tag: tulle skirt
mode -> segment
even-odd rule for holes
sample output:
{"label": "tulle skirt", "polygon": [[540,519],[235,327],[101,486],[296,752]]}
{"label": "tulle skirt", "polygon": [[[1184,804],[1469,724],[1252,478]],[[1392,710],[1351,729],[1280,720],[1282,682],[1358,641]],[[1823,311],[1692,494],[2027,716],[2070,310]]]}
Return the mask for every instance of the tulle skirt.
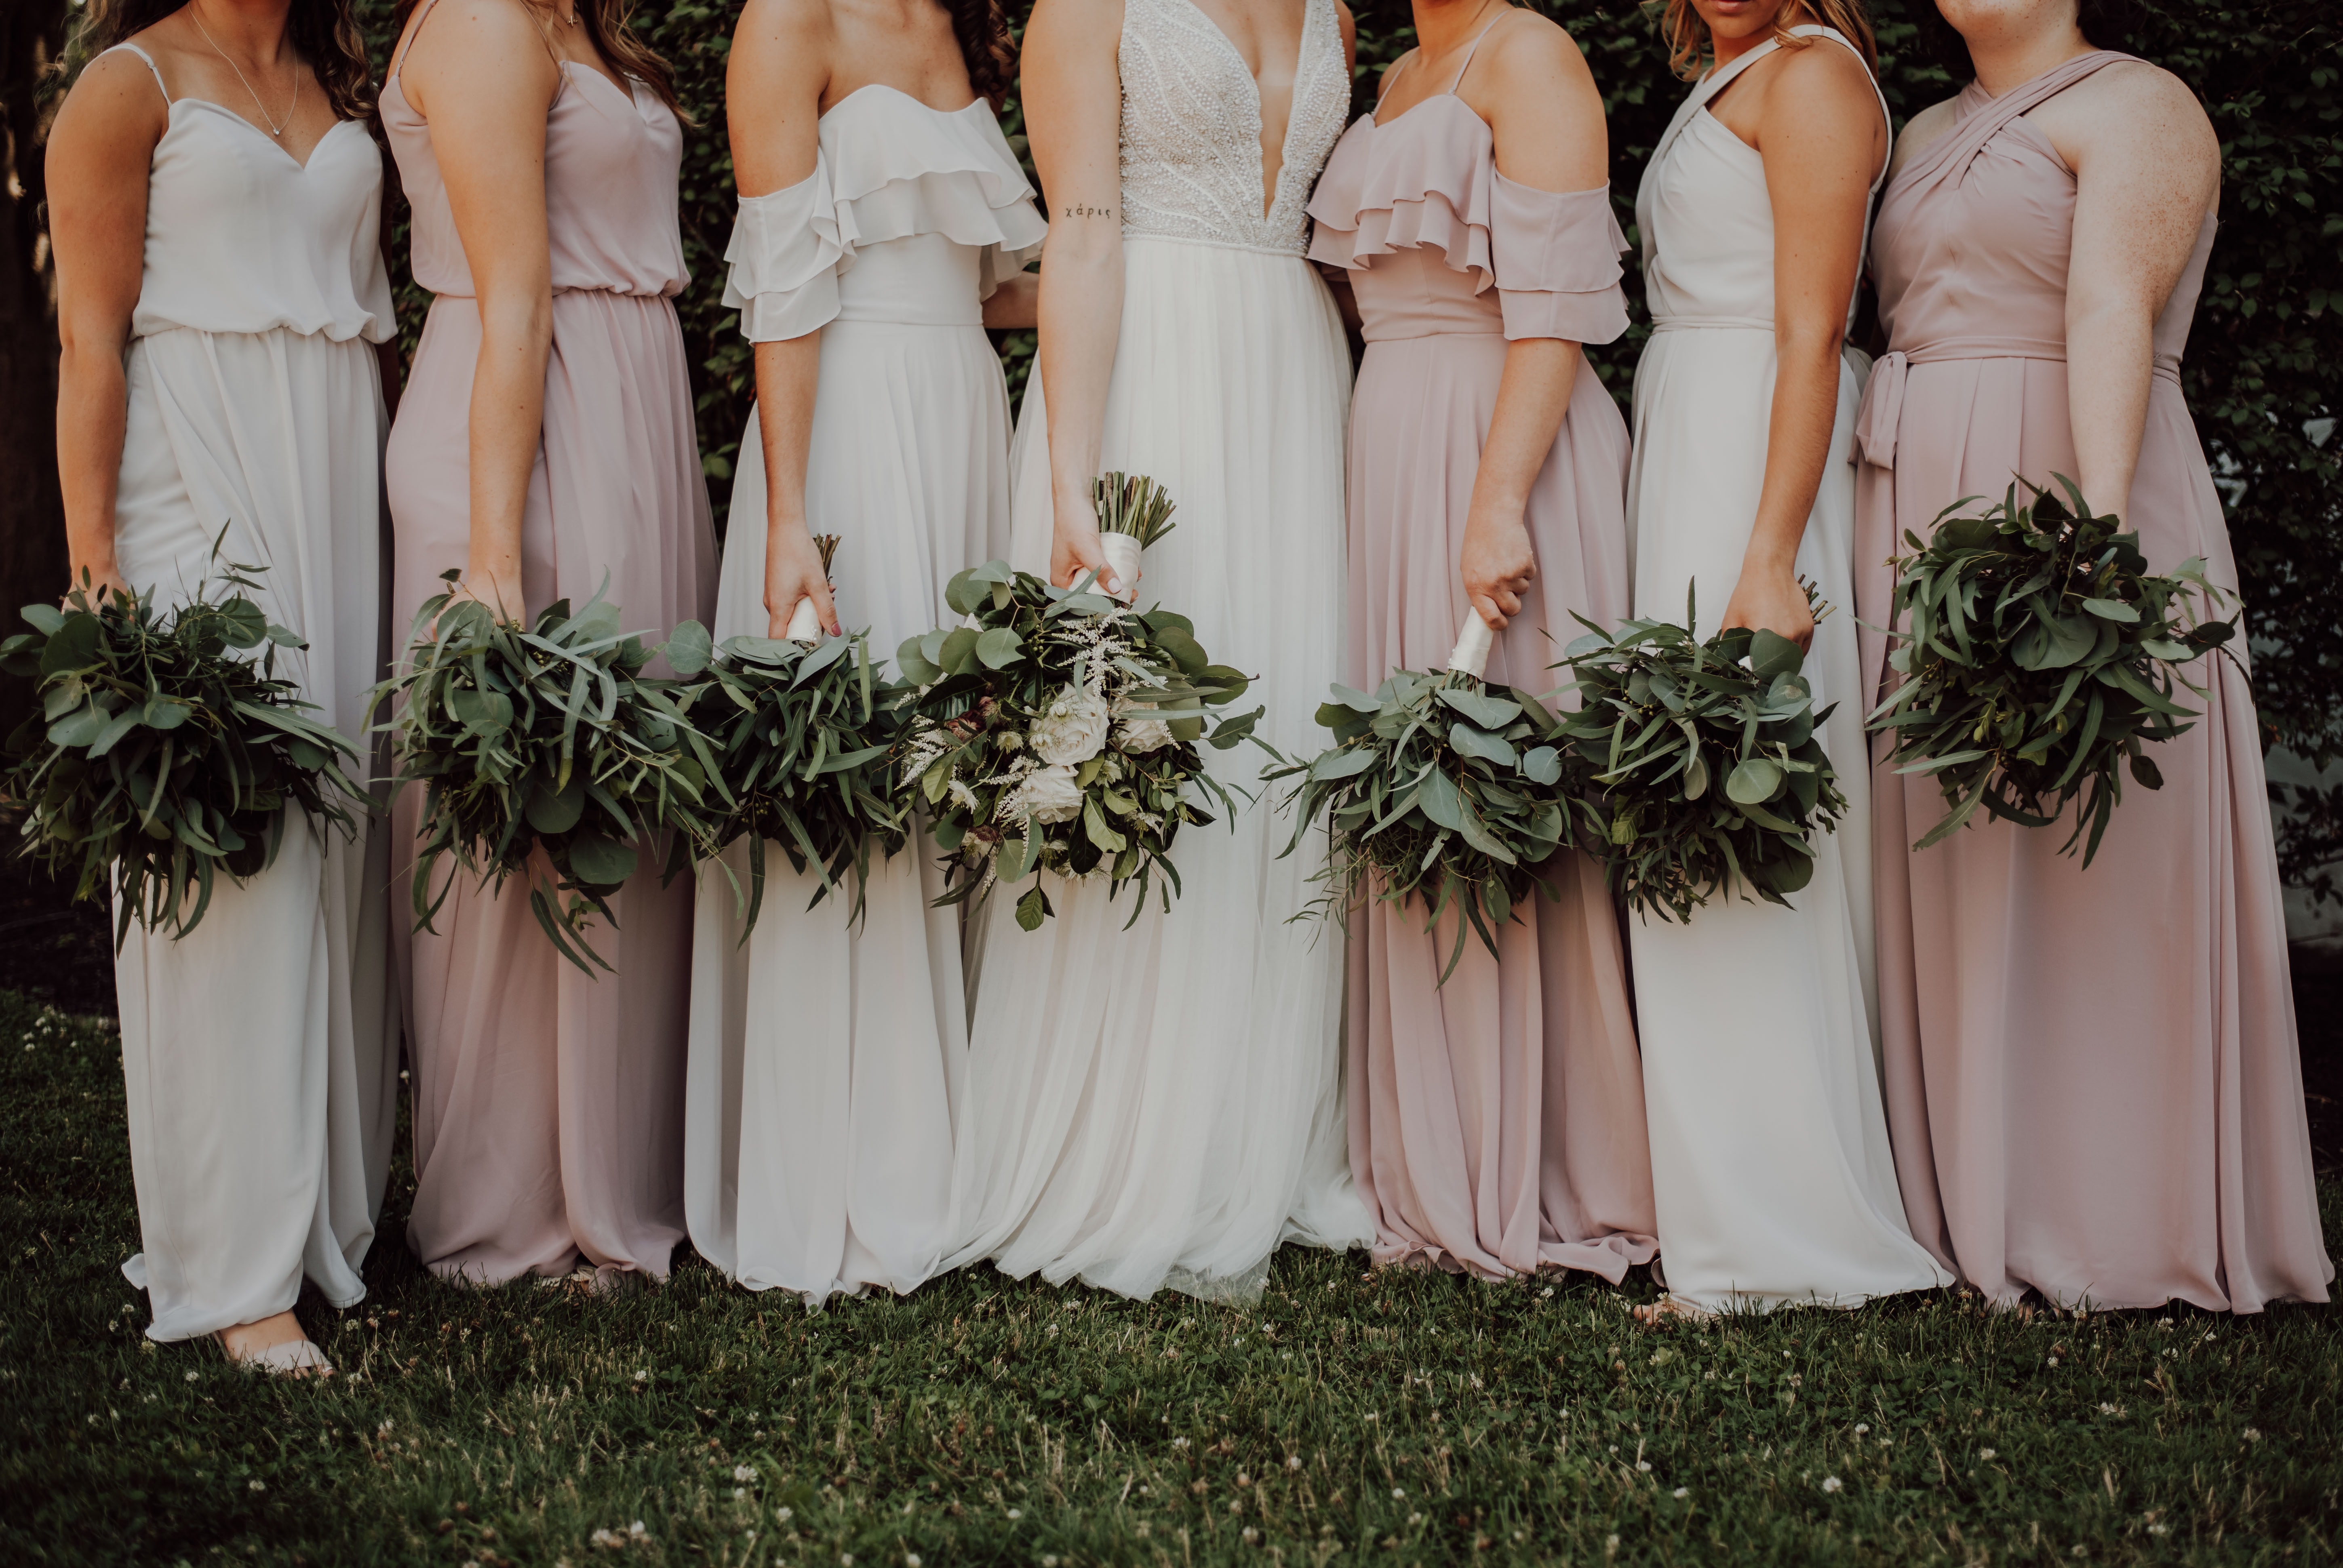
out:
{"label": "tulle skirt", "polygon": [[[1210,826],[1185,828],[1172,850],[1185,890],[1165,913],[1156,893],[1136,913],[1131,890],[1111,900],[1104,880],[1044,879],[1056,916],[1031,933],[1015,924],[1012,894],[991,896],[972,923],[973,999],[969,1081],[954,1170],[960,1262],[990,1257],[1004,1272],[1084,1282],[1141,1298],[1167,1285],[1208,1298],[1252,1299],[1282,1239],[1344,1247],[1369,1242],[1374,1230],[1352,1185],[1344,1151],[1339,1057],[1342,952],[1338,930],[1304,920],[1323,839],[1279,859],[1292,825],[1266,799]],[[1123,310],[1100,467],[1154,476],[1177,502],[1176,531],[1148,553],[1139,598],[1187,614],[1211,656],[1255,678],[1238,708],[1266,707],[1261,732],[1282,750],[1308,752],[1323,741],[1312,718],[1342,660],[1344,433],[1351,367],[1328,290],[1302,258],[1144,238],[1127,241]],[[1013,456],[1014,564],[1046,574],[1051,533],[1044,395],[1038,377],[1027,397]],[[1217,776],[1256,793],[1260,751],[1206,752]]]}

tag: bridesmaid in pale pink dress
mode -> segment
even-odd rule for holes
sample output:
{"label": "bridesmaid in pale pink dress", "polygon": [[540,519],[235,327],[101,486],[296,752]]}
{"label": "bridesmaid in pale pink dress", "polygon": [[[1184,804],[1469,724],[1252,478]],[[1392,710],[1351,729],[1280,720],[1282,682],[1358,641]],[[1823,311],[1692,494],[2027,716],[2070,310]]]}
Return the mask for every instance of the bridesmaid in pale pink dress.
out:
{"label": "bridesmaid in pale pink dress", "polygon": [[[1385,74],[1383,100],[1338,143],[1312,203],[1314,259],[1346,269],[1369,343],[1353,402],[1349,460],[1350,678],[1371,691],[1393,669],[1443,668],[1465,615],[1500,628],[1486,677],[1543,691],[1574,610],[1606,625],[1627,614],[1625,424],[1579,347],[1616,338],[1627,323],[1618,256],[1626,245],[1610,208],[1602,102],[1576,46],[1559,26],[1498,0],[1415,0],[1418,47]],[[1424,1262],[1493,1279],[1545,1268],[1585,1268],[1614,1281],[1656,1250],[1641,1075],[1614,909],[1597,867],[1568,851],[1544,868],[1559,900],[1530,900],[1501,933],[1502,959],[1468,936],[1454,974],[1438,985],[1458,916],[1428,933],[1421,906],[1374,903],[1353,916],[1348,975],[1350,1141],[1355,1181],[1377,1218],[1377,1263]]]}
{"label": "bridesmaid in pale pink dress", "polygon": [[[2274,1300],[2325,1301],[2334,1271],[2322,1246],[2288,980],[2284,928],[2252,695],[2242,669],[2211,658],[2190,672],[2212,689],[2193,730],[2154,749],[2165,787],[2127,790],[2091,868],[2056,852],[2065,832],[1979,820],[1926,852],[1910,848],[1946,810],[1936,782],[1875,769],[1874,819],[1885,1083],[1903,1194],[1916,1237],[1996,1302],[2015,1302],[2031,1288],[2057,1304],[2153,1308],[2177,1297],[2207,1309],[2254,1312]],[[1968,43],[1977,81],[1911,122],[1877,221],[1874,256],[1891,352],[1874,371],[1859,423],[1858,613],[1866,626],[1886,622],[1894,581],[1885,558],[1958,497],[2070,476],[2094,506],[2119,511],[2157,570],[2201,555],[2216,583],[2237,581],[2217,498],[2177,375],[2214,232],[2219,149],[2203,111],[2179,81],[2140,60],[2092,47],[2071,0],[1946,0],[1940,9]],[[1882,678],[1883,638],[1865,633],[1866,689]]]}
{"label": "bridesmaid in pale pink dress", "polygon": [[[409,3],[399,53],[381,97],[383,120],[413,206],[414,273],[436,296],[386,460],[397,548],[392,618],[400,637],[448,567],[465,568],[465,589],[517,618],[564,598],[581,607],[605,582],[628,628],[661,638],[679,619],[709,618],[716,583],[714,547],[673,297],[686,285],[677,218],[681,136],[667,66],[625,30],[619,0],[548,5],[509,0],[447,7]],[[487,1282],[591,1265],[607,1284],[628,1271],[663,1279],[684,1231],[680,1146],[692,900],[688,880],[662,890],[655,854],[611,902],[618,926],[593,938],[618,972],[592,979],[562,960],[538,928],[518,883],[498,895],[460,884],[426,931],[411,930],[402,875],[395,901],[414,1067],[417,1188],[408,1239],[431,1269]],[[398,803],[399,841],[412,843],[421,798],[410,789]]]}

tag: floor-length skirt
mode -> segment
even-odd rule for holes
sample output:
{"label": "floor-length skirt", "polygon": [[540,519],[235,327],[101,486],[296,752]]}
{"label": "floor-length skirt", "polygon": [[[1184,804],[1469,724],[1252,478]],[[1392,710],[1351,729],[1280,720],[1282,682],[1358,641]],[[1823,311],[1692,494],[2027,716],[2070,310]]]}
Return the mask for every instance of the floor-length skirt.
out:
{"label": "floor-length skirt", "polygon": [[[1925,852],[1910,849],[1946,812],[1939,785],[1878,767],[1874,795],[1885,1081],[1903,1190],[1914,1231],[1945,1264],[2001,1303],[2034,1289],[2058,1304],[2148,1308],[2178,1298],[2207,1309],[2254,1312],[2274,1300],[2325,1301],[2335,1272],[2322,1242],[2288,972],[2284,921],[2254,704],[2246,670],[2217,657],[2186,668],[2211,691],[2192,730],[2150,749],[2165,781],[2158,790],[2128,784],[2090,868],[2056,851],[2073,820],[2046,830],[1979,819]],[[1859,608],[1865,623],[1887,624],[1894,587],[1887,558],[1961,496],[1999,497],[2016,475],[2043,485],[2078,472],[2068,418],[2067,366],[2056,360],[1963,359],[1913,365],[1905,386],[1893,467],[1862,468]],[[2156,571],[2202,556],[2214,583],[2237,582],[2218,498],[2177,383],[2157,376],[2125,519]],[[1865,633],[1865,676],[1876,686],[1885,638]]]}
{"label": "floor-length skirt", "polygon": [[[1377,1221],[1376,1262],[1424,1261],[1492,1279],[1553,1266],[1592,1270],[1614,1282],[1655,1251],[1642,1080],[1619,922],[1600,868],[1581,852],[1565,850],[1541,870],[1557,897],[1528,900],[1501,930],[1498,958],[1467,928],[1454,972],[1441,983],[1463,917],[1453,910],[1428,932],[1423,905],[1371,902],[1351,915],[1347,1055],[1350,1160],[1359,1191]],[[1353,404],[1349,459],[1350,681],[1370,692],[1396,668],[1443,668],[1468,606],[1457,570],[1471,497],[1507,354],[1507,339],[1495,332],[1440,334],[1369,344]],[[1628,465],[1627,431],[1594,371],[1582,360],[1569,415],[1523,511],[1540,570],[1520,613],[1494,641],[1486,678],[1545,694],[1560,682],[1548,668],[1579,629],[1572,611],[1609,626],[1626,616],[1629,595],[1623,495]]]}
{"label": "floor-length skirt", "polygon": [[[1853,596],[1853,476],[1848,461],[1859,385],[1843,367],[1832,448],[1795,564],[1830,606],[1804,665],[1818,709],[1837,705],[1821,730],[1849,805],[1835,832],[1815,835],[1814,878],[1785,908],[1736,895],[1715,895],[1684,923],[1638,914],[1630,922],[1663,1271],[1673,1295],[1703,1308],[1745,1310],[1803,1303],[1852,1307],[1877,1296],[1950,1282],[1907,1230],[1884,1118],[1875,1043],[1867,795]],[[1630,505],[1635,614],[1681,621],[1693,586],[1700,633],[1715,633],[1738,579],[1765,470],[1775,357],[1771,328],[1696,327],[1655,331],[1638,367]]]}
{"label": "floor-length skirt", "polygon": [[[906,1292],[929,1277],[950,1245],[953,1117],[967,1049],[959,907],[931,907],[946,890],[932,844],[922,835],[899,855],[873,865],[861,921],[850,927],[850,884],[814,902],[822,883],[815,872],[793,873],[779,845],[766,846],[767,886],[759,921],[743,946],[735,892],[749,886],[746,844],[701,874],[697,893],[686,1138],[686,1212],[694,1246],[719,1269],[750,1289],[787,1289],[812,1304],[873,1286]],[[824,327],[805,503],[811,530],[841,536],[831,570],[841,626],[869,631],[872,658],[887,661],[902,640],[956,619],[942,599],[950,575],[984,559],[1007,528],[1010,416],[1000,362],[980,327],[838,320]],[[765,636],[766,475],[755,412],[741,442],[715,628],[716,637]]]}
{"label": "floor-length skirt", "polygon": [[[274,864],[241,886],[222,877],[203,920],[183,940],[132,925],[116,966],[131,1148],[143,1248],[124,1272],[151,1294],[153,1339],[178,1341],[265,1318],[294,1306],[305,1276],[337,1307],[357,1302],[387,1171],[396,1111],[396,999],[387,980],[387,839],[362,817],[354,840],[295,811]],[[214,570],[213,547],[226,528],[218,560],[261,567],[255,593],[271,618],[309,642],[307,651],[278,649],[277,666],[364,754],[363,695],[380,674],[383,405],[373,345],[292,333],[214,334],[181,329],[136,339],[127,358],[128,414],[116,510],[116,553],[124,580],[165,604],[191,598]]]}
{"label": "floor-length skirt", "polygon": [[[616,922],[589,935],[616,972],[591,977],[562,959],[538,927],[518,879],[494,891],[462,874],[427,930],[415,929],[408,898],[411,850],[393,859],[394,950],[408,1006],[417,1186],[408,1240],[431,1269],[488,1283],[588,1264],[664,1278],[683,1230],[681,1138],[692,892],[683,880],[660,888],[664,853],[646,846],[638,873],[608,900]],[[555,295],[541,448],[531,476],[522,539],[524,592],[531,613],[563,597],[578,608],[605,587],[628,629],[658,639],[680,619],[707,618],[716,579],[713,541],[678,322],[669,299],[577,290]],[[466,563],[468,547],[468,406],[481,330],[475,300],[446,296],[434,302],[391,438],[386,471],[397,547],[393,628],[403,646],[418,605],[444,588],[438,574]],[[413,846],[423,797],[410,789],[393,809],[394,843]]]}
{"label": "floor-length skirt", "polygon": [[[1011,1275],[1082,1281],[1140,1298],[1167,1285],[1208,1298],[1252,1299],[1282,1238],[1334,1246],[1365,1245],[1373,1229],[1353,1187],[1344,1153],[1339,1049],[1342,955],[1338,933],[1305,920],[1323,839],[1278,859],[1292,825],[1265,800],[1210,826],[1184,828],[1172,849],[1184,889],[1166,914],[1154,892],[1135,920],[1132,892],[1110,900],[1104,879],[1044,879],[1056,916],[1028,933],[997,894],[972,919],[970,1056],[954,1179],[960,1246],[947,1266],[988,1258]],[[1148,553],[1138,597],[1189,615],[1211,656],[1255,678],[1238,707],[1265,706],[1262,734],[1289,754],[1318,747],[1313,711],[1341,668],[1343,530],[1342,458],[1350,366],[1327,288],[1302,258],[1147,238],[1130,238],[1117,361],[1106,407],[1100,467],[1153,476],[1176,501],[1175,531]],[[1051,534],[1043,392],[1037,376],[1021,417],[1013,458],[1013,564],[1046,574]],[[1255,791],[1260,752],[1205,752],[1218,778]]]}

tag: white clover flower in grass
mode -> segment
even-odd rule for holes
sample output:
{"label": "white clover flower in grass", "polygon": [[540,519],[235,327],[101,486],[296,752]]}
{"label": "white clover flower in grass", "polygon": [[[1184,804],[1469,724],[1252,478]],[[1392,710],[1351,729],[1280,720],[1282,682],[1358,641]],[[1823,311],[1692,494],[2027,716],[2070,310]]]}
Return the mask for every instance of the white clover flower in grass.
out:
{"label": "white clover flower in grass", "polygon": [[1014,795],[1012,809],[1020,819],[1045,824],[1053,824],[1071,820],[1081,814],[1083,796],[1071,764],[1051,765],[1028,776]]}
{"label": "white clover flower in grass", "polygon": [[1006,1511],[1006,1517],[1013,1522],[1021,1519],[1021,1510],[1011,1508]]}
{"label": "white clover flower in grass", "polygon": [[1857,1423],[1853,1430],[1855,1434],[1859,1437],[1866,1434],[1872,1430],[1867,1423]]}
{"label": "white clover flower in grass", "polygon": [[731,1495],[736,1501],[744,1499],[749,1495],[746,1487],[736,1486],[732,1490]]}
{"label": "white clover flower in grass", "polygon": [[247,1483],[248,1490],[255,1493],[261,1493],[266,1490],[266,1483],[256,1477]]}
{"label": "white clover flower in grass", "polygon": [[1393,1499],[1403,1499],[1406,1494],[1403,1488],[1393,1487],[1391,1492]]}
{"label": "white clover flower in grass", "polygon": [[197,1372],[191,1370],[185,1374],[185,1381],[192,1382],[197,1381],[198,1375]]}
{"label": "white clover flower in grass", "polygon": [[734,1466],[732,1478],[739,1483],[751,1483],[758,1479],[759,1473],[754,1467],[743,1464]]}
{"label": "white clover flower in grass", "polygon": [[1980,1459],[1988,1462],[1995,1460],[1997,1456],[1997,1451],[1992,1448],[1983,1448],[1978,1451]]}
{"label": "white clover flower in grass", "polygon": [[2261,1439],[2262,1435],[2257,1428],[2247,1427],[2243,1430],[2242,1436],[2247,1442],[2258,1442]]}
{"label": "white clover flower in grass", "polygon": [[1820,1488],[1826,1493],[1835,1493],[1843,1489],[1843,1482],[1834,1474],[1825,1477]]}
{"label": "white clover flower in grass", "polygon": [[776,1510],[775,1516],[778,1523],[786,1523],[793,1517],[793,1510],[786,1505]]}
{"label": "white clover flower in grass", "polygon": [[1289,1470],[1298,1471],[1302,1468],[1303,1462],[1299,1455],[1291,1455],[1287,1460],[1286,1463]]}
{"label": "white clover flower in grass", "polygon": [[922,1568],[922,1559],[918,1553],[907,1553],[904,1559],[905,1568]]}
{"label": "white clover flower in grass", "polygon": [[1678,1487],[1673,1492],[1673,1496],[1679,1500],[1687,1499],[1691,1495],[1689,1487]]}
{"label": "white clover flower in grass", "polygon": [[1037,715],[1027,736],[1034,751],[1047,765],[1055,766],[1077,764],[1096,756],[1107,741],[1112,714],[1105,699],[1080,686],[1070,684]]}

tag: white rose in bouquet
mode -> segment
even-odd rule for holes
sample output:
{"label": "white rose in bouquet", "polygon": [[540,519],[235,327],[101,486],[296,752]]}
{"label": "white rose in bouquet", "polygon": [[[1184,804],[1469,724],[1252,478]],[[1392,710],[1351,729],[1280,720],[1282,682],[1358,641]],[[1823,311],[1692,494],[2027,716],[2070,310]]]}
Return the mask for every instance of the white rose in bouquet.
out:
{"label": "white rose in bouquet", "polygon": [[1134,756],[1151,753],[1171,743],[1173,739],[1169,724],[1160,719],[1128,718],[1121,722],[1115,734],[1115,745],[1124,752]]}
{"label": "white rose in bouquet", "polygon": [[1104,747],[1111,729],[1111,710],[1106,699],[1078,685],[1070,684],[1034,719],[1028,739],[1035,754],[1053,769],[1090,759]]}
{"label": "white rose in bouquet", "polygon": [[1015,799],[1017,813],[1029,820],[1050,824],[1070,820],[1081,813],[1083,798],[1072,764],[1057,764],[1031,773],[1021,785]]}

